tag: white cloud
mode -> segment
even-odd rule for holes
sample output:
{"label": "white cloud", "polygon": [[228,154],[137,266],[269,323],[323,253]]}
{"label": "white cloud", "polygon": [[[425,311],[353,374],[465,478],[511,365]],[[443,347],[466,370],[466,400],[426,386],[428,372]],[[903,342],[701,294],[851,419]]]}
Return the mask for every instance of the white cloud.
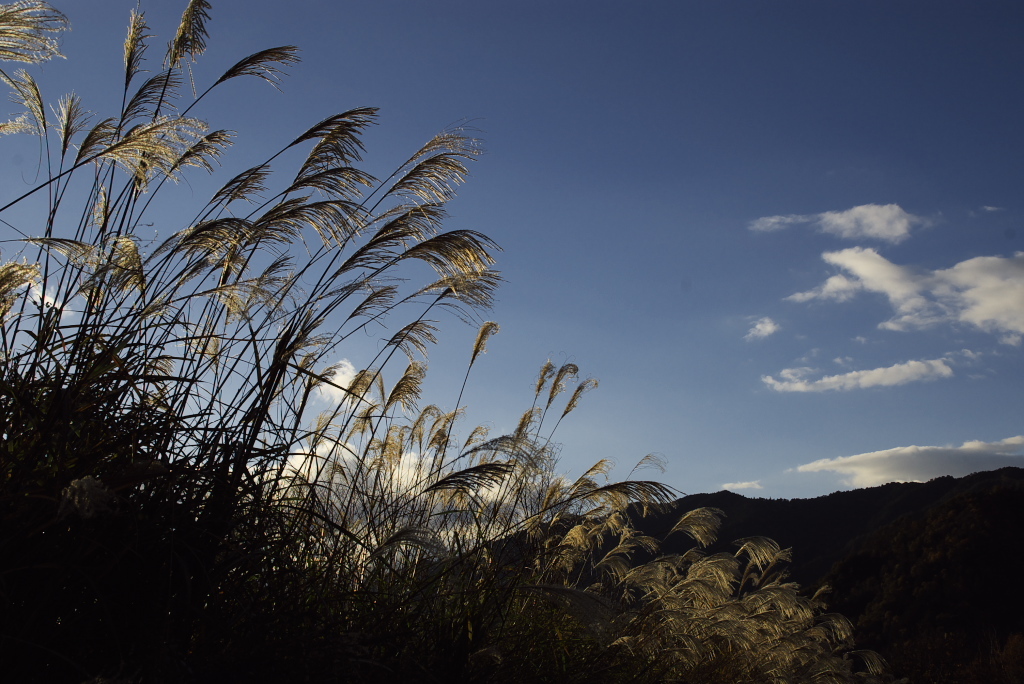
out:
{"label": "white cloud", "polygon": [[999,336],[999,341],[1000,343],[1012,346],[1020,346],[1022,342],[1022,336],[1019,334],[1007,334]]}
{"label": "white cloud", "polygon": [[954,310],[958,320],[971,324],[988,332],[1019,334],[1024,332],[1024,253],[1018,252],[1012,258],[994,257],[977,257],[959,263],[949,269],[934,272],[935,282],[931,288],[940,301]]}
{"label": "white cloud", "polygon": [[745,340],[750,341],[766,338],[778,331],[780,327],[774,320],[769,317],[763,317],[756,321],[744,337]]}
{"label": "white cloud", "polygon": [[344,480],[337,468],[331,468],[332,464],[343,464],[357,460],[357,450],[353,444],[332,439],[326,437],[318,441],[314,449],[307,451],[296,451],[289,456],[287,463],[287,473],[297,475],[310,482],[318,481],[324,483],[337,483]]}
{"label": "white cloud", "polygon": [[[307,481],[330,485],[339,495],[354,484],[358,472],[363,477],[381,477],[376,486],[388,487],[394,492],[411,492],[428,480],[428,470],[431,465],[431,460],[414,451],[403,451],[397,461],[376,461],[371,453],[350,442],[344,442],[325,436],[316,443],[315,448],[296,452],[290,455],[287,462],[287,473],[300,476]],[[370,466],[371,461],[377,465]]]}
{"label": "white cloud", "polygon": [[355,378],[357,371],[351,362],[347,359],[343,359],[335,365],[334,375],[331,381],[333,385],[324,384],[320,385],[317,389],[321,398],[333,405],[339,405],[349,397],[348,393],[341,388],[347,389]]}
{"label": "white cloud", "polygon": [[958,447],[948,446],[907,446],[837,458],[819,460],[797,467],[798,472],[834,472],[843,476],[843,484],[855,487],[870,487],[891,482],[924,481],[946,475],[959,477],[975,472],[1000,468],[1006,466],[1024,466],[1024,436],[1017,436],[995,442],[969,441]]}
{"label": "white cloud", "polygon": [[897,204],[880,205],[876,204],[865,204],[842,211],[833,211],[807,215],[785,215],[764,217],[757,219],[749,224],[749,230],[765,232],[780,230],[789,225],[800,224],[815,224],[821,232],[847,239],[871,238],[892,243],[898,243],[908,238],[912,227],[927,224],[926,219],[906,212]]}
{"label": "white cloud", "polygon": [[[59,300],[48,292],[43,292],[42,288],[37,284],[33,284],[29,289],[29,297],[31,302],[37,305],[41,303],[47,308],[60,308],[60,317],[62,322],[66,322],[78,316],[81,312],[76,306],[68,302]],[[80,298],[73,298],[71,302],[80,301]]]}
{"label": "white cloud", "polygon": [[857,292],[864,289],[862,283],[856,280],[852,280],[841,274],[830,276],[821,286],[813,290],[794,294],[784,298],[788,301],[804,302],[816,299],[833,300],[842,302],[853,298]]}
{"label": "white cloud", "polygon": [[794,368],[784,369],[779,373],[780,379],[769,376],[762,376],[762,381],[773,390],[780,392],[808,392],[843,391],[876,387],[896,386],[916,382],[951,377],[953,373],[945,358],[931,360],[913,360],[887,367],[854,371],[842,374],[825,376],[815,380],[806,379],[815,371],[810,368]]}
{"label": "white cloud", "polygon": [[858,206],[841,212],[832,211],[818,214],[818,224],[822,231],[848,239],[872,238],[894,243],[900,242],[909,237],[911,227],[925,223],[923,218],[910,214],[896,204],[881,205],[870,204]]}
{"label": "white cloud", "polygon": [[748,481],[746,482],[724,483],[722,486],[723,489],[732,491],[737,490],[743,490],[748,489],[759,490],[763,489],[759,481]]}
{"label": "white cloud", "polygon": [[911,270],[894,264],[883,257],[875,249],[855,247],[833,252],[827,252],[822,255],[823,260],[846,271],[851,277],[841,273],[830,277],[820,287],[786,297],[788,301],[804,302],[814,300],[830,300],[842,302],[849,300],[862,290],[886,295],[898,315],[896,320],[907,322],[914,321],[919,325],[924,325],[937,315],[921,292],[923,288],[920,277]]}
{"label": "white cloud", "polygon": [[1005,208],[993,206],[985,205],[980,208],[986,212],[996,212],[1003,211]]}
{"label": "white cloud", "polygon": [[787,300],[801,302],[816,300],[846,301],[863,291],[881,294],[887,298],[895,314],[892,318],[879,324],[880,328],[899,331],[927,327],[941,323],[961,322],[1002,337],[1001,342],[1018,345],[1024,332],[1024,252],[1018,252],[1012,257],[977,257],[955,264],[952,268],[929,271],[918,271],[892,263],[873,249],[855,247],[821,255],[824,261],[840,268],[845,272],[829,277],[819,288],[790,295]]}
{"label": "white cloud", "polygon": [[807,223],[814,221],[818,215],[784,215],[764,217],[757,219],[749,224],[749,229],[758,232],[768,232],[780,230],[789,225]]}
{"label": "white cloud", "polygon": [[800,381],[804,378],[815,373],[817,369],[805,366],[803,367],[798,367],[783,369],[779,374],[784,381],[791,382],[796,382]]}

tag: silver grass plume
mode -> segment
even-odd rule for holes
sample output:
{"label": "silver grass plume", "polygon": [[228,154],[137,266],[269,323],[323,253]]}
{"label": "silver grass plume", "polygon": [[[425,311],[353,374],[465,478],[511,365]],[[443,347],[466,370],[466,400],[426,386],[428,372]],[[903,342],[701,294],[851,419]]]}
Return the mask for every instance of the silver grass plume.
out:
{"label": "silver grass plume", "polygon": [[13,3],[0,5],[0,60],[36,63],[62,56],[54,35],[69,28],[69,23],[66,17],[47,3],[35,0],[21,0]]}

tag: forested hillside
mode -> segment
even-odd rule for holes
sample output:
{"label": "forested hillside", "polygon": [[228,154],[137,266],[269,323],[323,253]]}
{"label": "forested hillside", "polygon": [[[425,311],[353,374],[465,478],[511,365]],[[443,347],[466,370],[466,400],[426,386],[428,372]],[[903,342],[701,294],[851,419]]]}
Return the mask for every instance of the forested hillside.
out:
{"label": "forested hillside", "polygon": [[1024,486],[1019,482],[994,482],[989,487],[979,487],[934,506],[921,514],[907,516],[879,529],[858,545],[858,550],[838,562],[823,581],[835,587],[830,607],[849,616],[856,624],[858,642],[884,652],[896,672],[914,675],[913,681],[956,682],[1024,682],[1024,611],[1024,602],[1015,588],[1014,573],[1024,532]]}
{"label": "forested hillside", "polygon": [[[789,576],[810,591],[829,585],[828,607],[854,621],[857,644],[877,651],[888,660],[895,675],[909,678],[911,682],[1024,682],[1024,602],[1014,588],[1013,572],[1024,537],[1024,469],[1010,467],[960,478],[944,477],[924,483],[891,483],[884,486],[839,492],[812,499],[755,499],[725,491],[684,497],[676,503],[679,511],[706,505],[722,509],[726,515],[716,547],[725,551],[732,540],[763,534],[794,550]],[[671,515],[652,519],[646,531],[656,537],[667,531]],[[674,540],[670,537],[665,547],[671,551]]]}

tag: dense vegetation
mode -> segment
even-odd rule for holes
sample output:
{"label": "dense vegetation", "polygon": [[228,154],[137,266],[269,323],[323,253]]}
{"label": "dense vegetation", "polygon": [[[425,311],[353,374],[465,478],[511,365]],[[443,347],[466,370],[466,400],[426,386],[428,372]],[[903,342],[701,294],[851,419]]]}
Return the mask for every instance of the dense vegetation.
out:
{"label": "dense vegetation", "polygon": [[[463,130],[448,130],[434,137],[382,182],[361,169],[361,132],[375,121],[374,109],[354,109],[318,122],[261,163],[235,175],[181,221],[155,200],[189,172],[214,172],[233,135],[192,116],[220,83],[241,77],[276,82],[297,57],[290,45],[246,56],[188,102],[181,92],[208,39],[209,2],[191,0],[157,70],[142,70],[151,33],[142,14],[132,13],[124,46],[123,103],[110,117],[95,118],[76,95],[64,96],[50,110],[28,71],[0,72],[24,114],[2,129],[39,136],[45,181],[0,206],[7,232],[0,275],[0,656],[11,681],[552,681],[823,682],[872,681],[880,666],[872,652],[851,656],[850,623],[785,581],[786,552],[762,536],[744,539],[730,553],[703,553],[717,529],[719,512],[703,508],[677,515],[668,533],[692,539],[681,553],[659,555],[660,541],[635,529],[636,507],[659,511],[676,497],[672,489],[653,481],[605,482],[606,461],[573,481],[557,475],[553,430],[596,382],[579,380],[576,366],[544,364],[516,431],[492,438],[483,428],[459,429],[464,407],[419,406],[426,354],[444,311],[469,319],[486,309],[499,279],[491,267],[496,246],[480,232],[443,229],[444,209],[480,148]],[[54,56],[65,17],[40,1],[0,5],[0,59],[32,64]],[[353,333],[386,331],[378,354],[350,379],[333,363]],[[471,370],[498,326],[484,322],[468,357]],[[277,167],[295,158],[297,168],[281,180]],[[401,362],[394,384],[383,375]]]}

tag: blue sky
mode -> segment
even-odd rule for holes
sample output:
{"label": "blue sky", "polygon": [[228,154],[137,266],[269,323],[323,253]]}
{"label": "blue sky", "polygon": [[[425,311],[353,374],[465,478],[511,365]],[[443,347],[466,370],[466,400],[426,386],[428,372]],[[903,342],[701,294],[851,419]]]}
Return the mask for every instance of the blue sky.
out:
{"label": "blue sky", "polygon": [[[838,489],[1024,464],[1021,380],[1024,322],[1024,207],[1020,196],[1024,175],[1024,7],[1015,2],[788,1],[656,2],[360,2],[213,0],[210,47],[196,74],[216,76],[242,56],[271,45],[296,44],[304,51],[279,94],[260,82],[231,83],[199,113],[213,125],[238,130],[238,144],[225,163],[225,177],[329,114],[360,106],[381,107],[381,123],[367,137],[369,171],[384,175],[442,127],[469,119],[488,147],[452,207],[449,227],[480,229],[504,247],[498,265],[507,280],[491,318],[503,326],[471,379],[469,420],[508,430],[528,403],[540,363],[573,361],[602,384],[559,429],[564,470],[577,473],[598,458],[615,459],[619,477],[648,452],[661,453],[669,467],[662,479],[688,493],[732,488],[753,496],[814,496]],[[69,59],[44,66],[40,79],[50,100],[74,87],[94,111],[113,111],[121,100],[100,78],[120,72],[122,39],[133,0],[91,0],[60,4],[74,26],[62,43]],[[430,402],[453,405],[474,331],[451,319],[431,357]],[[159,54],[185,3],[143,2]],[[5,179],[32,162],[6,160]],[[358,366],[362,348],[344,352]]]}

